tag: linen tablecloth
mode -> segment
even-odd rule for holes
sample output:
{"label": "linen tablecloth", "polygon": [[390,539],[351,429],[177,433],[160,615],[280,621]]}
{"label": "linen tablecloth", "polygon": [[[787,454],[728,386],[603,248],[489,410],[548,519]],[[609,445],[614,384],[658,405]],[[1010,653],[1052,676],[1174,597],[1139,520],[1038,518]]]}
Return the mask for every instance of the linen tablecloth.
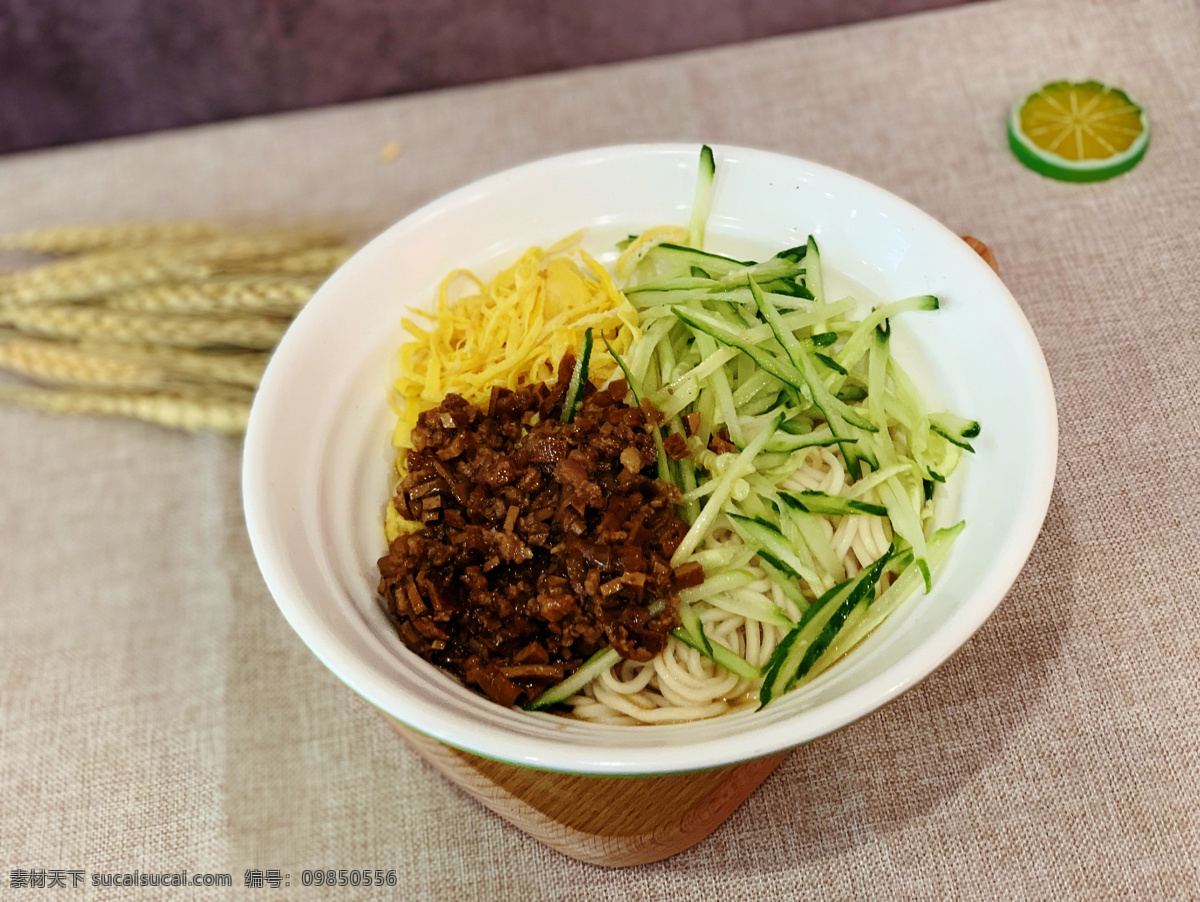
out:
{"label": "linen tablecloth", "polygon": [[[990,246],[1043,346],[1055,383],[1062,430],[1057,483],[1046,524],[1026,569],[992,618],[960,652],[916,689],[858,723],[800,749],[706,842],[668,861],[623,871],[583,865],[548,850],[458,793],[397,740],[380,716],[328,673],[285,624],[257,574],[240,512],[238,440],[180,434],[134,423],[0,410],[0,896],[93,898],[716,899],[1169,899],[1200,898],[1200,182],[1200,11],[1193,2],[1033,2],[1005,1],[656,60],[0,159],[0,229],[129,217],[273,222],[331,218],[381,227],[447,190],[510,164],[595,144],[700,139],[768,148],[827,163],[882,185]],[[1019,166],[1003,142],[1010,103],[1043,82],[1090,76],[1122,85],[1148,109],[1155,131],[1146,160],[1118,180],[1086,186],[1051,182]],[[231,872],[235,888],[17,890],[8,885],[13,869]],[[297,885],[303,868],[397,868],[397,888],[314,890]],[[291,890],[242,889],[246,868],[291,872]],[[392,141],[402,147],[393,163],[379,154]]]}

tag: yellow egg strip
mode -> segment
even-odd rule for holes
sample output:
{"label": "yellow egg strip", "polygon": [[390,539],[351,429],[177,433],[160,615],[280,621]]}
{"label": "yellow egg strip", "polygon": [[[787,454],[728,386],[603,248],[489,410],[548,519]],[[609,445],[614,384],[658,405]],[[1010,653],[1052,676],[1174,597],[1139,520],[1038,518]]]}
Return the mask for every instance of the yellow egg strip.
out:
{"label": "yellow egg strip", "polygon": [[[419,326],[406,316],[401,322],[412,338],[398,349],[401,376],[395,381],[392,405],[398,417],[391,441],[397,449],[396,474],[402,476],[414,426],[420,413],[439,404],[448,393],[457,393],[475,404],[486,404],[494,384],[512,389],[553,379],[564,354],[579,347],[587,327],[609,337],[618,353],[624,354],[640,336],[637,313],[601,264],[577,246],[582,235],[577,232],[545,251],[535,246],[486,284],[467,270],[455,270],[446,276],[438,287],[436,314],[413,311],[432,320],[431,328]],[[601,385],[614,375],[617,366],[600,341],[596,342],[589,364],[590,378]],[[385,527],[389,541],[420,526],[402,518],[390,504]],[[474,283],[464,295],[452,299],[450,290],[459,279]]]}

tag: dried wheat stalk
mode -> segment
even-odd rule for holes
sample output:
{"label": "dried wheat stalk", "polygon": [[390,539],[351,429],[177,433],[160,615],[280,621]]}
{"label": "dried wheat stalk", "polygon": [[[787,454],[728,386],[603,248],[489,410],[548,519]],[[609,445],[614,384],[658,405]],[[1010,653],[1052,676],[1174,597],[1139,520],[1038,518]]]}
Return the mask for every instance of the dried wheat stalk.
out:
{"label": "dried wheat stalk", "polygon": [[244,430],[254,392],[273,349],[292,318],[326,277],[354,252],[339,234],[319,229],[229,230],[213,224],[195,223],[120,223],[34,230],[0,237],[0,249],[66,256],[60,260],[0,276],[0,367],[37,384],[0,382],[0,403],[53,412],[132,417],[175,428],[236,433]]}
{"label": "dried wheat stalk", "polygon": [[247,270],[256,267],[259,272],[295,275],[315,275],[326,276],[344,263],[354,252],[354,248],[347,245],[314,248],[259,261],[234,261],[226,265],[224,271],[230,273]]}
{"label": "dried wheat stalk", "polygon": [[96,307],[66,304],[47,306],[18,306],[0,307],[0,323],[29,334],[50,338],[140,344],[149,343],[188,348],[233,347],[258,350],[272,349],[286,330],[287,322],[278,318],[262,316],[204,316],[140,314]]}
{"label": "dried wheat stalk", "polygon": [[144,366],[154,366],[167,370],[173,374],[202,384],[224,383],[252,388],[257,387],[270,356],[269,352],[247,351],[193,351],[153,345],[100,345],[93,343],[81,343],[77,346],[84,352],[126,361]]}
{"label": "dried wheat stalk", "polygon": [[212,431],[231,434],[244,432],[251,405],[246,401],[234,401],[219,397],[206,398],[164,393],[137,393],[60,390],[0,383],[0,403],[56,413],[131,417],[168,427],[192,431]]}
{"label": "dried wheat stalk", "polygon": [[158,387],[167,376],[166,371],[156,367],[150,367],[109,357],[79,353],[74,343],[29,339],[16,339],[0,342],[0,365],[19,375],[45,383],[102,388],[148,389]]}
{"label": "dried wheat stalk", "polygon": [[[193,281],[229,274],[257,272],[293,273],[326,272],[340,264],[327,265],[331,259],[344,259],[349,252],[332,233],[311,229],[283,229],[279,230],[220,236],[195,242],[162,243],[140,248],[105,251],[73,257],[0,276],[0,302],[31,305],[90,299],[139,286],[175,281]],[[314,259],[325,261],[326,269],[287,269],[289,259],[308,259],[305,253],[311,253]]]}
{"label": "dried wheat stalk", "polygon": [[188,241],[215,236],[227,230],[216,224],[203,222],[116,222],[116,223],[63,226],[35,229],[7,235],[0,235],[0,250],[22,251],[55,255],[67,255],[115,249],[135,248],[158,243]]}
{"label": "dried wheat stalk", "polygon": [[262,275],[220,277],[198,282],[151,285],[120,292],[106,298],[103,304],[109,308],[144,313],[251,313],[272,315],[293,316],[310,298],[323,279],[317,276]]}
{"label": "dried wheat stalk", "polygon": [[141,348],[28,338],[12,338],[0,343],[0,367],[43,384],[62,386],[132,390],[162,390],[181,391],[191,388],[211,388],[228,397],[249,398],[258,382],[269,355],[258,353],[225,354],[181,351],[153,346]]}

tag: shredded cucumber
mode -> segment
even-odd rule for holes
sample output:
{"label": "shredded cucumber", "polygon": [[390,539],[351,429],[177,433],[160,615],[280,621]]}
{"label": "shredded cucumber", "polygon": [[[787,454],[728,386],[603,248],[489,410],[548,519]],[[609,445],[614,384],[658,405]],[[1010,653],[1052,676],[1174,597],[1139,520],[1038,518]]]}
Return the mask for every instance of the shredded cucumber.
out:
{"label": "shredded cucumber", "polygon": [[589,364],[593,342],[593,330],[589,327],[585,332],[581,348],[568,384],[561,413],[561,422],[569,423],[573,420],[576,409],[582,398],[583,386],[587,382]]}
{"label": "shredded cucumber", "polygon": [[738,676],[751,680],[758,680],[762,678],[762,672],[743,658],[719,643],[715,643],[705,639],[704,646],[690,633],[682,628],[678,628],[671,633],[681,641],[708,657],[722,667]]}
{"label": "shredded cucumber", "polygon": [[545,691],[526,706],[526,710],[534,711],[560,703],[581,690],[594,679],[620,661],[622,656],[614,648],[605,648],[596,652],[578,669],[566,679]]}
{"label": "shredded cucumber", "polygon": [[712,187],[715,175],[715,164],[712,149],[705,144],[701,149],[696,189],[689,228],[688,243],[695,249],[703,248],[705,228],[711,204]]}
{"label": "shredded cucumber", "polygon": [[933,430],[954,444],[973,453],[974,449],[966,439],[977,437],[981,431],[979,423],[948,413],[936,413],[929,416],[930,425]]}
{"label": "shredded cucumber", "polygon": [[[704,246],[718,165],[710,148],[702,148],[686,244],[659,243],[646,253],[623,290],[639,313],[642,336],[624,361],[613,354],[636,400],[648,400],[665,415],[668,429],[687,435],[688,456],[677,463],[667,458],[658,429],[659,473],[681,485],[689,528],[670,560],[673,567],[694,560],[705,567],[705,583],[680,593],[680,626],[672,635],[731,673],[758,682],[760,707],[824,671],[919,590],[931,591],[933,574],[964,525],[929,534],[930,499],[980,433],[978,422],[947,412],[930,413],[913,383],[890,352],[891,324],[896,317],[930,315],[940,307],[937,297],[920,295],[885,303],[859,317],[855,298],[829,299],[826,261],[814,236],[761,261],[737,259]],[[725,611],[784,634],[761,670],[706,634],[705,623]],[[889,526],[893,545],[875,561],[845,557],[852,529],[877,531]],[[845,467],[831,482],[794,482],[819,453],[827,460],[835,452]],[[576,676],[545,693],[560,701],[569,682],[577,692]],[[783,595],[758,592],[763,571]],[[584,665],[592,671],[613,655],[609,649]],[[866,546],[878,554],[887,537]],[[729,529],[742,541],[725,540]],[[715,442],[718,434],[736,449]]]}
{"label": "shredded cucumber", "polygon": [[780,496],[786,504],[802,512],[835,516],[866,514],[877,516],[887,516],[889,511],[883,506],[861,502],[812,490],[806,490],[799,492],[781,492]]}

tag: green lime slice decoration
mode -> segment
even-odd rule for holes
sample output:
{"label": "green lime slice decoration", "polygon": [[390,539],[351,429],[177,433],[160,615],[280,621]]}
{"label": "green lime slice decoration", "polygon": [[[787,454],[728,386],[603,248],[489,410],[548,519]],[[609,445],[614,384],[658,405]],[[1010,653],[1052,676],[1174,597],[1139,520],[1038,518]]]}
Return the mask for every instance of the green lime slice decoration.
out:
{"label": "green lime slice decoration", "polygon": [[1009,147],[1024,165],[1045,176],[1063,181],[1086,182],[1109,179],[1133,168],[1145,154],[1150,138],[1149,122],[1143,109],[1122,90],[1096,81],[1073,82],[1060,81],[1047,84],[1015,104],[1008,121]]}

